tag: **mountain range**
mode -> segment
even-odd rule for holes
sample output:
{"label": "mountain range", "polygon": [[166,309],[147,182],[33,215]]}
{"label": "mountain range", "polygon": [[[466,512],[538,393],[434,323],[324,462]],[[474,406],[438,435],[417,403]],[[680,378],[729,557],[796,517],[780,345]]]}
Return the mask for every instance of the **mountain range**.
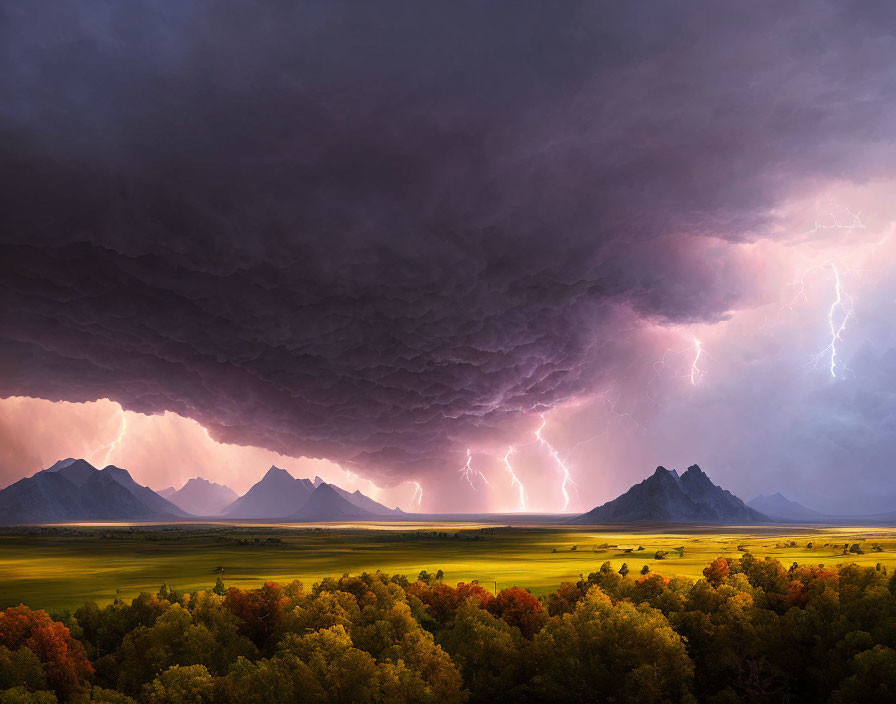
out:
{"label": "mountain range", "polygon": [[635,485],[618,497],[570,521],[579,524],[594,524],[646,522],[732,524],[749,524],[772,522],[768,516],[748,506],[739,498],[713,483],[697,465],[692,465],[680,476],[676,470],[669,470],[661,466],[648,478]]}
{"label": "mountain range", "polygon": [[314,481],[293,478],[286,470],[272,466],[263,477],[241,497],[229,488],[200,477],[190,479],[180,490],[170,487],[157,492],[137,483],[126,470],[112,465],[99,469],[82,459],[68,458],[0,490],[0,524],[14,525],[19,524],[106,520],[113,521],[167,521],[219,516],[230,519],[251,520],[311,521],[374,520],[404,515],[398,508],[392,510],[357,491],[351,493],[316,476]]}
{"label": "mountain range", "polygon": [[0,521],[7,524],[42,523],[94,520],[169,520],[189,517],[184,511],[147,487],[137,484],[127,471],[113,465],[98,470],[83,459],[68,458],[11,485],[0,492]]}
{"label": "mountain range", "polygon": [[349,492],[333,484],[328,484],[317,476],[313,482],[307,479],[296,479],[284,469],[272,466],[264,476],[244,494],[221,512],[223,516],[234,519],[310,521],[341,520],[347,519],[358,520],[396,515],[395,511],[369,498],[359,491]]}

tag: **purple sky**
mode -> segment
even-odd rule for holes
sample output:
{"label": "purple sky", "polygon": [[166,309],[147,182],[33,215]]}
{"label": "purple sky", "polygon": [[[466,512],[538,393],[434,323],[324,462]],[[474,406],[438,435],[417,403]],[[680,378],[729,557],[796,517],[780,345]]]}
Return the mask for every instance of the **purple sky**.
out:
{"label": "purple sky", "polygon": [[137,2],[83,1],[0,9],[0,173],[0,487],[70,454],[117,463],[157,489],[200,474],[244,491],[275,460],[298,476],[320,472],[393,503],[429,510],[580,510],[608,500],[660,464],[681,469],[697,461],[713,479],[745,498],[777,490],[820,511],[892,511],[896,446],[896,240],[893,236],[896,90],[896,7],[889,3],[655,3],[449,3],[440,10],[408,3],[321,3]]}

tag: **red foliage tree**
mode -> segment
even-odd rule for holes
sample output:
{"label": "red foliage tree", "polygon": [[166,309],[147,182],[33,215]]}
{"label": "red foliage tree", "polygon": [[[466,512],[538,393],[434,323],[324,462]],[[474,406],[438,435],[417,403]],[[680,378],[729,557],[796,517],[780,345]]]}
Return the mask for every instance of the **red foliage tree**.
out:
{"label": "red foliage tree", "polygon": [[477,583],[459,583],[456,588],[457,602],[456,607],[458,607],[470,597],[475,597],[482,606],[487,606],[494,598],[492,593]]}
{"label": "red foliage tree", "polygon": [[263,587],[253,590],[241,590],[237,588],[230,588],[225,595],[224,607],[243,621],[238,628],[241,635],[248,637],[260,649],[271,643],[275,642],[280,630],[285,606],[289,600],[277,582],[265,582]]}
{"label": "red foliage tree", "polygon": [[704,577],[712,586],[717,587],[726,581],[730,572],[730,566],[728,560],[724,557],[719,557],[703,570]]}
{"label": "red foliage tree", "polygon": [[476,598],[482,606],[486,606],[494,597],[489,591],[478,584],[472,583],[459,583],[456,588],[442,583],[428,583],[419,581],[408,586],[407,592],[417,597],[426,605],[428,614],[441,623],[446,623],[453,615],[459,606],[471,597]]}
{"label": "red foliage tree", "polygon": [[511,625],[517,627],[526,638],[530,638],[541,629],[548,617],[538,599],[522,588],[513,587],[501,591],[487,606],[488,610]]}
{"label": "red foliage tree", "polygon": [[45,669],[48,683],[64,701],[86,685],[93,673],[93,669],[82,644],[71,636],[69,629],[62,623],[51,619],[44,610],[33,610],[21,604],[17,607],[11,607],[0,613],[0,644],[14,651],[25,646],[39,658]]}

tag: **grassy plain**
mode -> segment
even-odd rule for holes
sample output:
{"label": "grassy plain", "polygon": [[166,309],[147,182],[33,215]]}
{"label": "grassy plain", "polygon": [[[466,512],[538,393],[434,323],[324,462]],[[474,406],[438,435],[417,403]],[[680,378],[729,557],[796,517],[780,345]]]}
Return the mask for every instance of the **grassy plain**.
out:
{"label": "grassy plain", "polygon": [[[634,573],[647,563],[653,572],[697,578],[708,563],[720,555],[739,556],[745,547],[758,556],[772,556],[786,563],[834,564],[848,562],[872,566],[879,562],[891,571],[896,569],[896,529],[848,527],[646,527],[632,528],[533,526],[500,527],[463,523],[392,523],[362,526],[210,525],[152,526],[96,525],[0,530],[0,608],[22,603],[52,611],[75,607],[90,599],[107,604],[117,597],[128,600],[142,591],[156,592],[163,581],[182,592],[211,587],[219,574],[227,586],[256,587],[266,580],[287,581],[298,578],[308,586],[326,576],[377,570],[414,577],[421,569],[443,569],[447,583],[476,580],[489,587],[525,586],[537,595],[554,590],[562,581],[574,581],[609,560],[616,570],[625,562]],[[860,543],[865,555],[842,555],[843,543]],[[666,559],[654,559],[657,549],[670,552]],[[673,550],[684,547],[683,557]]]}

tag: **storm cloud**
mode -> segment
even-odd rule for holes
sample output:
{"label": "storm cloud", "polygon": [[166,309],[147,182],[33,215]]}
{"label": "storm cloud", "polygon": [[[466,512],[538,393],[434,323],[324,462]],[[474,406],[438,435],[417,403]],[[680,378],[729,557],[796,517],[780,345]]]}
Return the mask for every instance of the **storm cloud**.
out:
{"label": "storm cloud", "polygon": [[537,424],[538,414],[599,392],[630,366],[645,327],[717,323],[766,299],[740,243],[782,237],[779,207],[832,181],[861,182],[885,175],[893,159],[896,45],[892,4],[559,3],[409,3],[93,2],[5,4],[0,32],[0,225],[0,394],[70,401],[108,398],[141,413],[173,412],[199,421],[218,440],[338,462],[386,486],[456,466],[464,447],[498,445]]}

